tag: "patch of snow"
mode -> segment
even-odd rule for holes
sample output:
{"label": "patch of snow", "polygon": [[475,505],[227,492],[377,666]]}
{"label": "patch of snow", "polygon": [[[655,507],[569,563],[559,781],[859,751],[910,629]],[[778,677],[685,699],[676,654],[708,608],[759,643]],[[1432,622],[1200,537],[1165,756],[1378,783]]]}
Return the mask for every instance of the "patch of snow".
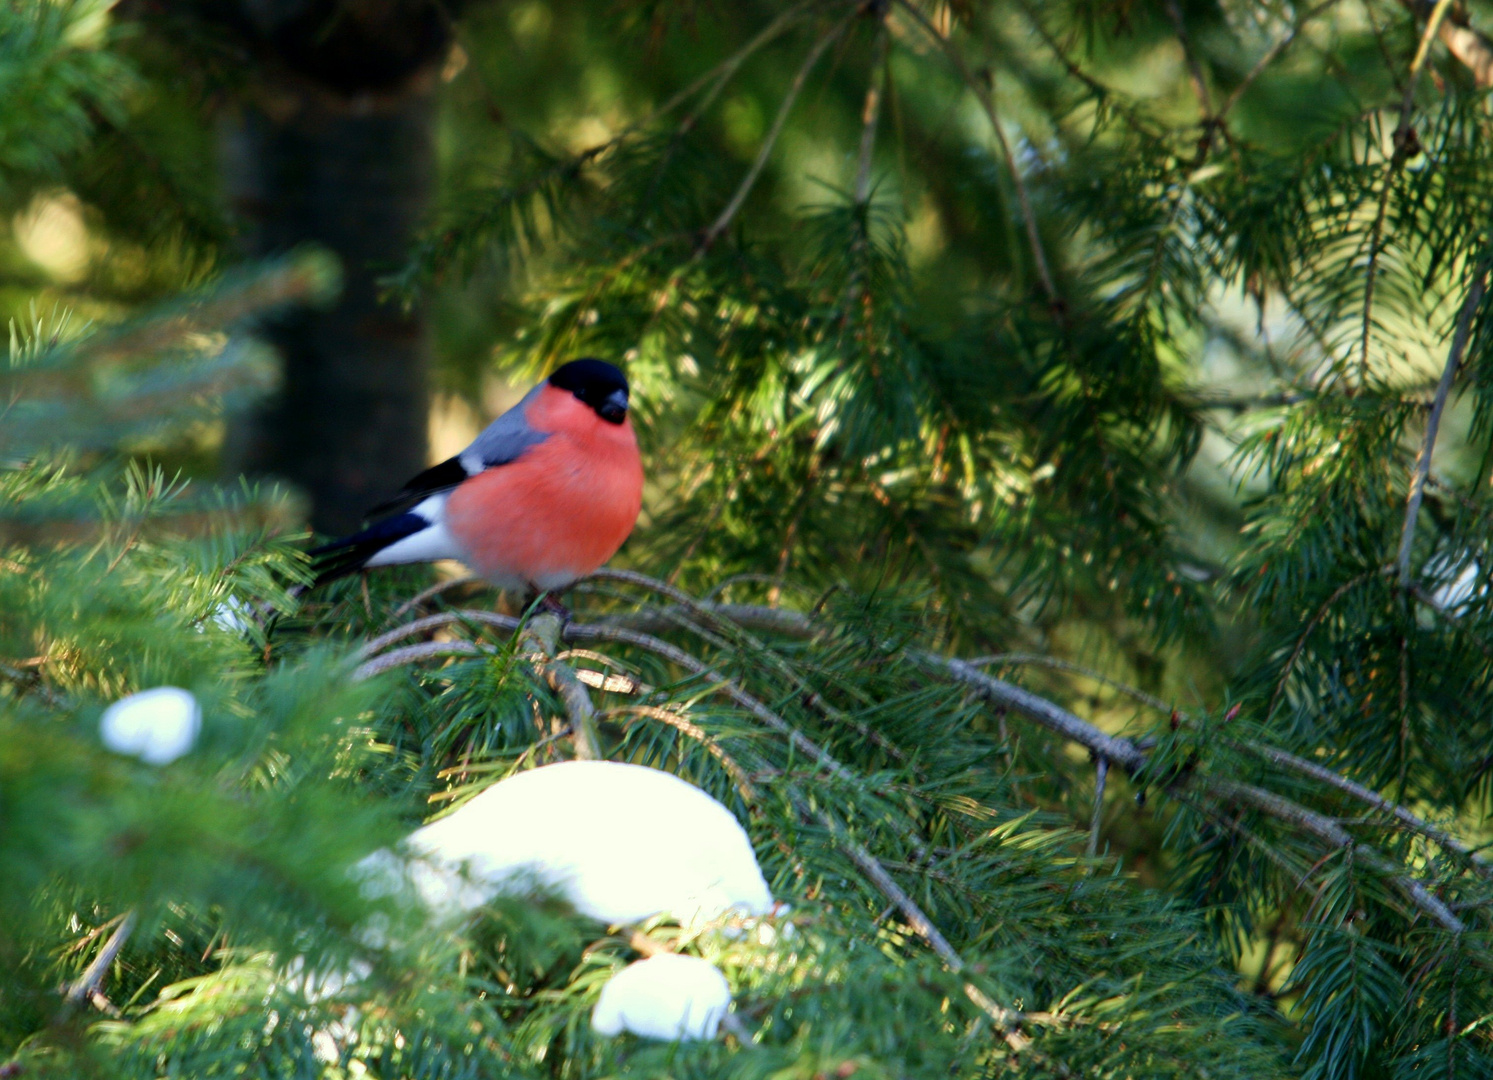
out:
{"label": "patch of snow", "polygon": [[555,892],[581,912],[608,923],[633,923],[661,914],[673,915],[686,925],[712,921],[732,912],[749,916],[770,914],[775,906],[745,831],[727,808],[700,789],[666,772],[620,762],[570,761],[535,769],[500,781],[449,816],[414,832],[401,847],[406,860],[382,850],[361,861],[358,868],[372,890],[387,891],[401,876],[438,915],[458,915],[481,905],[499,893],[521,894],[538,889]]}
{"label": "patch of snow", "polygon": [[[1480,565],[1476,559],[1467,561],[1456,577],[1436,587],[1431,593],[1431,601],[1442,611],[1455,614],[1466,608],[1471,601],[1481,596],[1484,591],[1478,584],[1481,572]],[[1426,568],[1439,574],[1450,572],[1451,567],[1442,560],[1439,566],[1436,559]]]}
{"label": "patch of snow", "polygon": [[664,953],[633,963],[618,973],[604,985],[591,1019],[593,1029],[603,1035],[613,1036],[625,1031],[644,1037],[665,1040],[713,1040],[731,1002],[730,987],[720,972],[706,961],[693,957]]}
{"label": "patch of snow", "polygon": [[195,743],[201,728],[201,709],[195,697],[188,691],[175,687],[163,686],[129,695],[109,706],[103,714],[100,723],[100,732],[103,743],[110,751],[137,757],[151,765],[163,766],[186,754]]}
{"label": "patch of snow", "polygon": [[209,615],[209,620],[221,630],[240,637],[246,636],[254,625],[254,611],[251,605],[238,596],[231,594],[215,605]]}

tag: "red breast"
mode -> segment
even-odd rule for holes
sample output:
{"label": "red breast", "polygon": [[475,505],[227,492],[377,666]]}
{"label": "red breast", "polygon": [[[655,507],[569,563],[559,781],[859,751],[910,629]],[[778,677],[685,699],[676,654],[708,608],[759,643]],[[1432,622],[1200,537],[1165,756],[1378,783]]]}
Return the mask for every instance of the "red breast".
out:
{"label": "red breast", "polygon": [[620,547],[631,532],[641,508],[643,472],[630,417],[620,425],[607,422],[570,392],[547,385],[526,408],[526,421],[550,437],[526,451],[517,461],[484,471],[456,487],[446,503],[446,524],[452,536],[466,551],[470,567],[498,585],[561,588],[601,567]]}

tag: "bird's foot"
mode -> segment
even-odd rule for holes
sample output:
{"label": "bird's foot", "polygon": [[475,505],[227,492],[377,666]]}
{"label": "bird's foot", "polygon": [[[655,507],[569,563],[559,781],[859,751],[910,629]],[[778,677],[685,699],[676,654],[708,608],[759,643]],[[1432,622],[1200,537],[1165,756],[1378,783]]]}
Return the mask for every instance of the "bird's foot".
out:
{"label": "bird's foot", "polygon": [[537,610],[558,616],[562,623],[569,623],[572,619],[572,613],[553,593],[545,592],[539,596]]}

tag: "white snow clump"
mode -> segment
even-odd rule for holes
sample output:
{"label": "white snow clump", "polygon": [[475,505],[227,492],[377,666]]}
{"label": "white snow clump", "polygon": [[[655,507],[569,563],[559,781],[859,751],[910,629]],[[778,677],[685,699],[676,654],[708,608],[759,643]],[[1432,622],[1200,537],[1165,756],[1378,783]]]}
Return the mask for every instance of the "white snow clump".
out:
{"label": "white snow clump", "polygon": [[626,1031],[645,1037],[664,1040],[713,1040],[732,1000],[729,985],[720,972],[708,962],[693,957],[664,953],[631,964],[611,978],[603,987],[591,1019],[593,1030],[610,1037]]}
{"label": "white snow clump", "polygon": [[557,893],[580,912],[608,923],[629,923],[668,913],[687,925],[711,921],[731,911],[746,916],[770,914],[775,907],[746,833],[729,810],[702,790],[664,771],[630,764],[599,761],[569,761],[539,768],[502,780],[447,817],[418,830],[406,838],[398,856],[381,850],[358,865],[371,890],[383,891],[401,872],[435,914],[461,915],[503,892],[522,893],[536,887]]}
{"label": "white snow clump", "polygon": [[104,745],[113,752],[137,757],[150,765],[163,766],[186,754],[194,745],[201,728],[201,709],[195,697],[183,688],[163,686],[128,695],[109,706],[103,714],[100,723],[100,733]]}

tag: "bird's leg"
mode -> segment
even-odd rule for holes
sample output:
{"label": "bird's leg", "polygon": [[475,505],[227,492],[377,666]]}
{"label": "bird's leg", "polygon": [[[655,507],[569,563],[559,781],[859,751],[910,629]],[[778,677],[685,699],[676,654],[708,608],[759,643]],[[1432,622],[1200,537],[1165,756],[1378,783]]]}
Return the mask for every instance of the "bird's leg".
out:
{"label": "bird's leg", "polygon": [[564,625],[572,620],[572,615],[569,609],[563,605],[555,594],[549,591],[542,591],[531,586],[526,592],[525,601],[525,608],[533,610],[534,614],[545,613],[557,616]]}
{"label": "bird's leg", "polygon": [[562,623],[567,623],[571,621],[572,615],[569,609],[560,601],[556,595],[550,592],[544,592],[540,598],[540,609],[558,616]]}

